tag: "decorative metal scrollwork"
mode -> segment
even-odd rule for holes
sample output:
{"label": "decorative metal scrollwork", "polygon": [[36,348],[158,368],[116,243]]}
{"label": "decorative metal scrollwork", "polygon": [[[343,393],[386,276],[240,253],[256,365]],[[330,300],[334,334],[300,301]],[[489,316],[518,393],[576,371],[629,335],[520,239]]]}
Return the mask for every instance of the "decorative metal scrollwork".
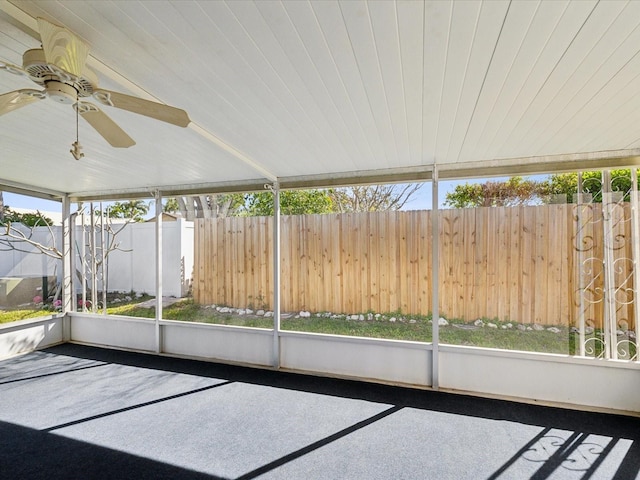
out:
{"label": "decorative metal scrollwork", "polygon": [[592,336],[585,339],[583,343],[584,345],[585,355],[596,358],[604,358],[605,348],[605,343],[603,339]]}
{"label": "decorative metal scrollwork", "polygon": [[637,337],[640,315],[638,297],[640,290],[640,219],[637,173],[635,169],[627,170],[607,171],[584,178],[579,174],[579,191],[576,197],[574,249],[577,255],[577,296],[580,355],[601,358],[638,360]]}

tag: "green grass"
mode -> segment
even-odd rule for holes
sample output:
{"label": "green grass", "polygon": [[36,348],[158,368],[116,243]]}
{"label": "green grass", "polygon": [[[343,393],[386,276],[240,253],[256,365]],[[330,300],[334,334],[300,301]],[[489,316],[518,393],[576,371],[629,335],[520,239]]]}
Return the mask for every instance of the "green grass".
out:
{"label": "green grass", "polygon": [[[427,342],[432,342],[432,328],[428,316],[414,316],[415,323],[410,323],[408,318],[403,321],[390,322],[386,320],[359,320],[336,319],[313,316],[309,318],[286,318],[281,321],[281,330],[388,339]],[[546,331],[522,331],[514,329],[493,329],[486,327],[473,330],[465,330],[451,326],[440,327],[440,342],[444,344],[463,345],[492,348],[567,354],[573,354],[574,337],[565,327],[559,334]],[[212,309],[201,308],[189,299],[172,305],[163,309],[163,319],[248,327],[273,328],[273,319],[221,314]],[[153,318],[156,310],[150,308],[141,308],[133,304],[109,308],[108,313],[113,314]]]}
{"label": "green grass", "polygon": [[493,329],[485,327],[477,330],[462,330],[451,326],[440,328],[440,343],[447,344],[503,349],[565,354],[573,354],[574,334],[568,332],[567,328],[562,328],[560,333],[554,333],[546,331],[522,331],[515,329]]}
{"label": "green grass", "polygon": [[22,309],[18,310],[0,310],[0,324],[13,322],[15,321],[33,318],[48,316],[57,313],[51,311],[39,309]]}
{"label": "green grass", "polygon": [[[522,331],[515,328],[507,329],[500,328],[506,322],[493,321],[499,328],[482,327],[474,329],[460,321],[454,320],[447,326],[440,327],[440,343],[445,344],[575,355],[578,342],[577,334],[571,333],[567,327],[560,327],[560,334],[547,331]],[[313,316],[309,318],[285,318],[281,320],[281,330],[374,338],[428,342],[432,342],[432,329],[429,316],[404,317],[396,312],[397,322],[385,320],[349,320],[342,318],[330,318]],[[273,325],[273,318],[221,314],[214,309],[201,307],[190,300],[182,300],[163,309],[163,318],[170,320],[271,329]],[[108,307],[108,314],[145,318],[155,318],[155,309],[139,307],[140,300],[133,300],[129,303]],[[12,311],[0,311],[0,323],[46,315],[51,312],[41,310],[16,310]],[[635,355],[635,347],[632,346],[631,355]]]}

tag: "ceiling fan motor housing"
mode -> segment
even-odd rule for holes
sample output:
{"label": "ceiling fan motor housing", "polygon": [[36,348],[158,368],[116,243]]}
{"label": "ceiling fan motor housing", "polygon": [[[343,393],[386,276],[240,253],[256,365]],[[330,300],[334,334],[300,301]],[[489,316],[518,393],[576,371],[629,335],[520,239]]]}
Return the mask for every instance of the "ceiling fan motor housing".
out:
{"label": "ceiling fan motor housing", "polygon": [[[98,81],[97,77],[94,72],[88,68],[84,68],[81,76],[75,76],[65,71],[54,65],[47,63],[42,49],[32,49],[26,51],[23,55],[23,68],[34,82],[47,87],[47,91],[53,98],[54,92],[57,88],[51,87],[54,90],[50,91],[48,84],[54,82],[72,87],[75,91],[74,95],[74,103],[77,97],[88,97],[92,95],[96,88]],[[56,98],[53,99],[60,101]]]}
{"label": "ceiling fan motor housing", "polygon": [[73,86],[53,80],[46,82],[45,87],[49,98],[59,103],[66,104],[76,104],[78,97],[78,92]]}

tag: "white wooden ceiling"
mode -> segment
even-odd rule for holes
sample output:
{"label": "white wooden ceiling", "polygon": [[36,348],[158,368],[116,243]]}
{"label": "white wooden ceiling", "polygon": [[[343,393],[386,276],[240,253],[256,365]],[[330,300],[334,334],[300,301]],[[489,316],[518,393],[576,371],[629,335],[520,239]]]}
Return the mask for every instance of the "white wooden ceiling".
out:
{"label": "white wooden ceiling", "polygon": [[[546,161],[555,168],[578,160],[600,166],[615,157],[634,164],[640,152],[640,1],[454,1],[228,1],[0,1],[0,60],[20,65],[23,51],[40,46],[34,20],[39,16],[70,29],[91,46],[89,66],[98,71],[101,87],[151,98],[185,109],[194,123],[185,130],[122,111],[104,108],[138,143],[127,150],[111,148],[81,120],[79,136],[87,157],[77,162],[68,151],[75,138],[75,115],[71,108],[45,100],[0,117],[0,183],[68,193],[75,197],[148,194],[151,190],[173,191],[257,185],[276,179],[292,185],[317,184],[355,175],[423,178],[435,163],[444,172],[484,172],[487,167],[544,170]],[[23,78],[0,72],[0,93],[34,86]]]}

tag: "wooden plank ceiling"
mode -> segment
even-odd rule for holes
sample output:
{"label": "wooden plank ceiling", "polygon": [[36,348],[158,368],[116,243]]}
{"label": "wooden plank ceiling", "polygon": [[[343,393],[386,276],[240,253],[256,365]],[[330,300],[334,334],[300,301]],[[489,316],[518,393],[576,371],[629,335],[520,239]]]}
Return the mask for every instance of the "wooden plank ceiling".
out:
{"label": "wooden plank ceiling", "polygon": [[[611,157],[636,157],[640,151],[640,2],[634,1],[375,1],[125,1],[0,1],[0,61],[21,65],[23,51],[40,46],[35,20],[39,16],[70,29],[91,46],[89,66],[97,71],[101,87],[155,99],[187,110],[194,124],[185,130],[105,106],[104,110],[138,142],[130,149],[112,149],[81,120],[79,135],[87,156],[78,162],[68,152],[77,132],[73,109],[45,100],[0,117],[0,183],[68,193],[77,198],[146,194],[155,189],[166,191],[236,188],[275,180],[315,184],[341,177],[414,174],[422,179],[435,163],[444,172],[524,165],[543,171],[545,161],[560,165],[575,160],[594,160],[595,167]],[[0,93],[35,86],[26,79],[0,71]]]}

